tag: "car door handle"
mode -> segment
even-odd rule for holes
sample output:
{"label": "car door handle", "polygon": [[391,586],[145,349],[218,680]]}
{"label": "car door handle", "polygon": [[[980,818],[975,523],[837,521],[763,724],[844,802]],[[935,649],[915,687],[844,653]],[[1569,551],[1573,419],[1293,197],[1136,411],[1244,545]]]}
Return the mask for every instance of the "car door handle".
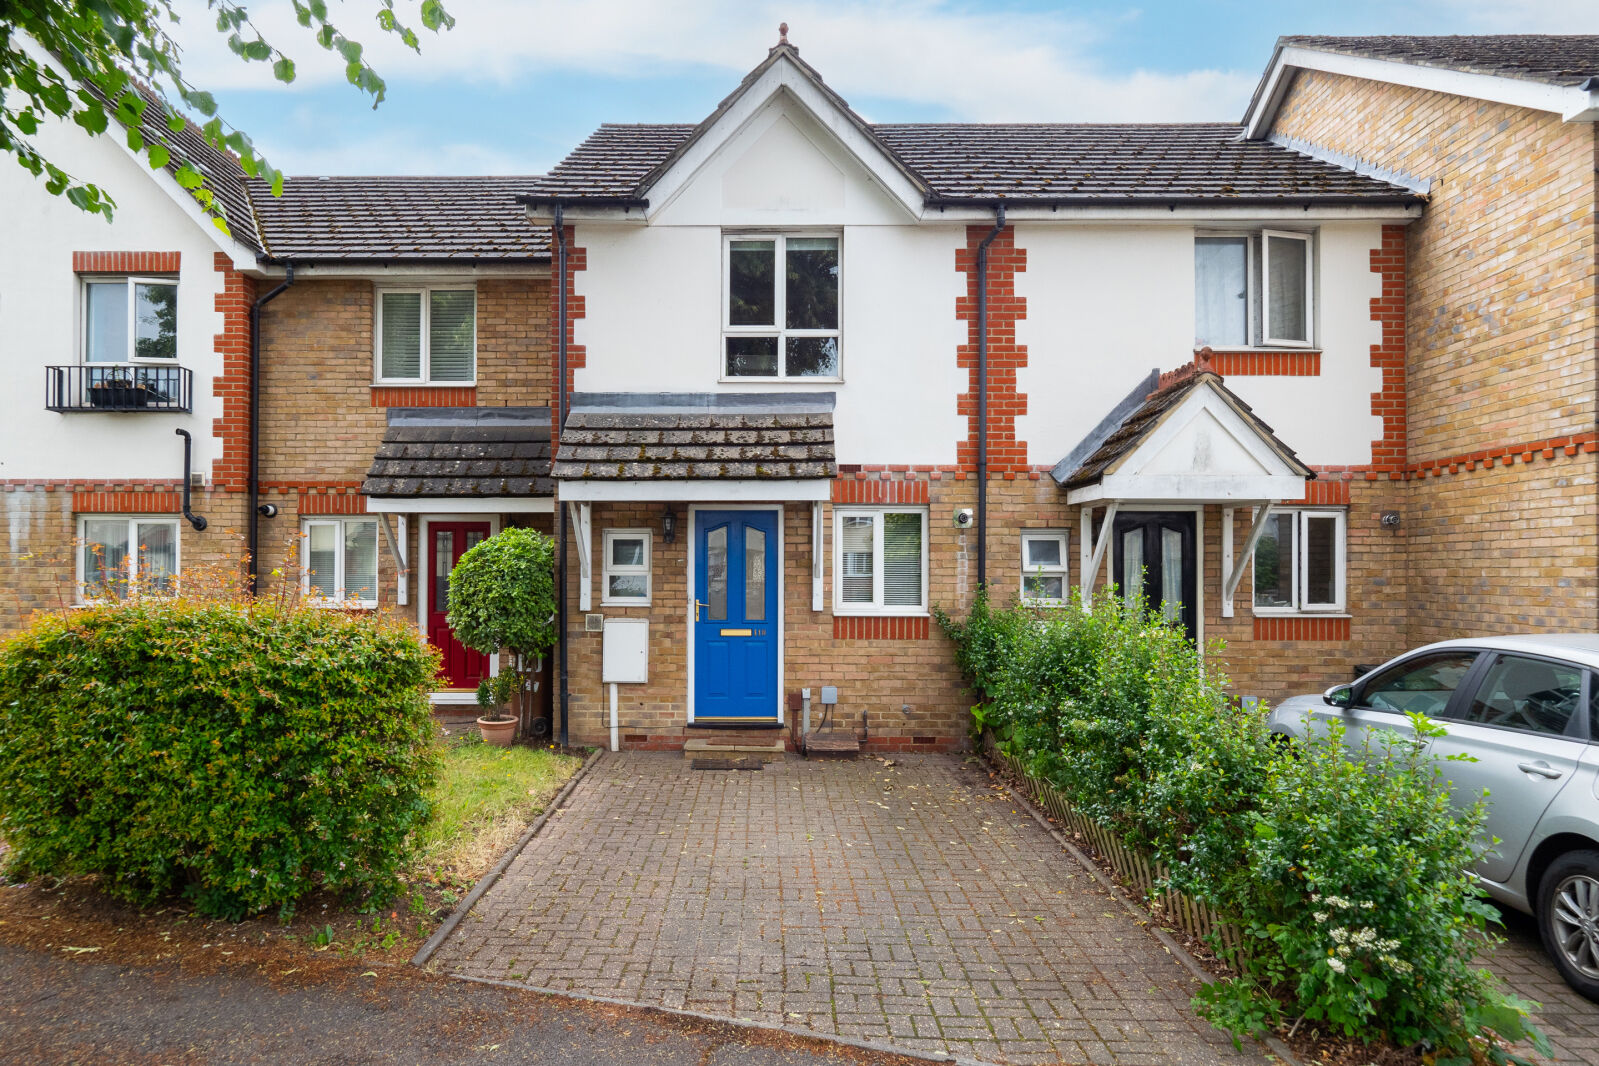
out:
{"label": "car door handle", "polygon": [[1558,779],[1563,775],[1563,771],[1552,767],[1544,761],[1540,760],[1536,762],[1522,762],[1517,764],[1517,768],[1525,773],[1537,775],[1550,779]]}

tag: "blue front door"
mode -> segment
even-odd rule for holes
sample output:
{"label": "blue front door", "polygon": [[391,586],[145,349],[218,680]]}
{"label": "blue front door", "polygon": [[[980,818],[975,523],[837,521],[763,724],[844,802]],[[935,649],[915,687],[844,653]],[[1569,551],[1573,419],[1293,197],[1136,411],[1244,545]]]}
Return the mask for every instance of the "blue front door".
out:
{"label": "blue front door", "polygon": [[696,722],[776,723],[778,719],[777,665],[778,657],[778,605],[777,512],[763,510],[697,511],[695,525],[694,718]]}

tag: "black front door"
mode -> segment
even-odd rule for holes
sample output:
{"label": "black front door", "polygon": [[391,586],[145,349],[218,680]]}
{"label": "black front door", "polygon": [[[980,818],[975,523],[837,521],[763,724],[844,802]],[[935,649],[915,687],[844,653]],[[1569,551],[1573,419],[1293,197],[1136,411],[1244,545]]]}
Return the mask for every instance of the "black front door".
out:
{"label": "black front door", "polygon": [[1115,577],[1125,596],[1140,592],[1149,609],[1159,611],[1167,620],[1180,623],[1191,639],[1197,640],[1197,586],[1196,515],[1192,512],[1132,512],[1117,514],[1114,525]]}

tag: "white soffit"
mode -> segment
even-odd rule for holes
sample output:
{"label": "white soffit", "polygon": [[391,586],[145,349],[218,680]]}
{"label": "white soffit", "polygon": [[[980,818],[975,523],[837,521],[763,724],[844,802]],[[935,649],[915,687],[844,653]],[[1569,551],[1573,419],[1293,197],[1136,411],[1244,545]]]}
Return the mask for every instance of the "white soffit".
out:
{"label": "white soffit", "polygon": [[1256,139],[1266,136],[1295,69],[1307,69],[1422,89],[1560,114],[1566,121],[1599,121],[1599,90],[1553,85],[1530,80],[1441,68],[1391,60],[1349,55],[1292,45],[1281,48],[1264,80],[1265,84],[1245,117],[1246,137]]}

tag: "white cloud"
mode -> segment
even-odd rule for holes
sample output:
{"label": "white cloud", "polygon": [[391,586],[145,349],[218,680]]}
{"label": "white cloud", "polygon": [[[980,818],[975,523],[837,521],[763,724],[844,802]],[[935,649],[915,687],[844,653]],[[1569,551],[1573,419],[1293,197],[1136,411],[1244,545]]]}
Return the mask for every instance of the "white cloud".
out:
{"label": "white cloud", "polygon": [[[422,79],[436,85],[465,81],[509,85],[530,71],[570,70],[611,76],[664,75],[690,68],[726,70],[731,90],[737,77],[760,62],[785,17],[795,45],[842,95],[904,100],[946,109],[952,118],[968,120],[1172,121],[1235,118],[1255,81],[1255,74],[1213,70],[1178,73],[1108,69],[1091,55],[1103,36],[1094,26],[1057,13],[977,12],[946,0],[744,3],[716,0],[687,3],[628,0],[453,0],[456,29],[435,36],[424,32],[420,57],[367,22],[372,0],[348,0],[339,26],[367,45],[369,59],[386,79]],[[263,64],[247,66],[231,55],[200,9],[182,27],[186,74],[194,83],[217,88],[264,88],[274,84]],[[299,87],[344,81],[342,61],[322,51],[294,21],[288,0],[266,0],[250,6],[257,25],[299,63]]]}

